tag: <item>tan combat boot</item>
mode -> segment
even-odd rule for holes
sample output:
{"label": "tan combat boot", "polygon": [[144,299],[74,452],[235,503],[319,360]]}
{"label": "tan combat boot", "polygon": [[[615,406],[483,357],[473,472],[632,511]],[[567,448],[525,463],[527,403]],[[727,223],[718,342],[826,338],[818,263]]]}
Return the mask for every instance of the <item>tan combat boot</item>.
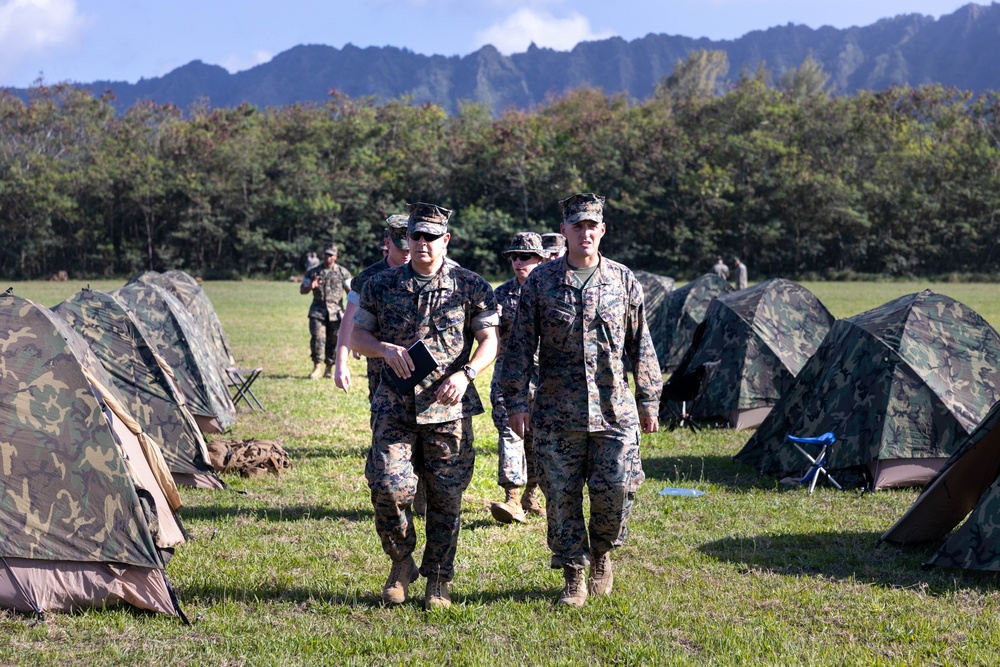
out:
{"label": "tan combat boot", "polygon": [[452,605],[448,589],[448,583],[435,574],[428,577],[427,582],[425,601],[424,606],[425,610],[430,610],[440,608],[448,608]]}
{"label": "tan combat boot", "polygon": [[309,379],[317,379],[321,377],[322,371],[322,364],[317,362],[309,375]]}
{"label": "tan combat boot", "polygon": [[520,500],[520,488],[511,488],[505,489],[505,501],[502,503],[495,502],[491,504],[490,509],[492,515],[499,523],[508,524],[513,522],[524,523],[526,519]]}
{"label": "tan combat boot", "polygon": [[540,495],[538,484],[529,484],[525,489],[521,502],[521,506],[525,513],[528,514],[543,517],[547,515],[545,508],[540,504]]}
{"label": "tan combat boot", "polygon": [[322,377],[325,379],[332,379],[333,377],[334,364],[326,364],[324,373]]}
{"label": "tan combat boot", "polygon": [[588,583],[588,590],[591,595],[598,596],[606,596],[611,594],[613,585],[613,573],[610,552],[600,552],[594,551],[591,555],[591,560],[590,575]]}
{"label": "tan combat boot", "polygon": [[413,558],[410,556],[400,561],[394,561],[387,580],[382,590],[381,597],[382,602],[387,605],[397,605],[406,602],[409,585],[419,577],[419,571]]}
{"label": "tan combat boot", "polygon": [[584,606],[588,595],[583,569],[564,566],[564,575],[565,585],[558,601],[559,604],[566,605],[579,608]]}

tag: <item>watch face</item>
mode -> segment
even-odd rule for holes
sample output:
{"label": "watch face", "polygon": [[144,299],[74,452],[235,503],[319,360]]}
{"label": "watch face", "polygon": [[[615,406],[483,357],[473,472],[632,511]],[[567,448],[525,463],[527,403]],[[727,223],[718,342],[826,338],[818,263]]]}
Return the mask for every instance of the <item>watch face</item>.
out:
{"label": "watch face", "polygon": [[478,373],[473,368],[469,366],[465,366],[463,369],[467,377],[471,380],[475,379]]}

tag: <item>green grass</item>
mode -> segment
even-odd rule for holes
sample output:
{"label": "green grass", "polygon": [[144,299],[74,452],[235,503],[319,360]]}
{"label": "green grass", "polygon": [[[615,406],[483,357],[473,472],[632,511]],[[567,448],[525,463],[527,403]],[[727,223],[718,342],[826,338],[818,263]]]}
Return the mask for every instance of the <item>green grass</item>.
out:
{"label": "green grass", "polygon": [[[308,381],[307,299],[289,282],[206,283],[241,363],[267,369],[254,388],[268,409],[263,413],[241,412],[235,436],[280,439],[292,458],[293,468],[280,478],[228,479],[235,492],[182,489],[182,520],[195,539],[179,548],[167,572],[193,625],[187,628],[176,619],[120,609],[49,615],[45,623],[0,611],[0,664],[347,665],[418,664],[556,665],[767,664],[995,664],[1000,647],[1000,588],[993,576],[919,567],[936,545],[905,549],[876,544],[876,538],[913,503],[915,489],[864,494],[817,487],[815,494],[783,487],[730,460],[747,435],[719,430],[661,432],[642,440],[646,482],[638,494],[627,544],[615,554],[615,594],[576,611],[555,607],[562,573],[549,569],[543,522],[536,520],[521,526],[497,526],[487,508],[503,495],[496,484],[497,444],[488,414],[475,418],[477,458],[475,479],[466,493],[451,610],[422,612],[423,580],[413,585],[414,601],[394,610],[380,607],[377,596],[389,567],[375,532],[362,466],[370,438],[362,361],[351,362],[357,388],[345,395],[329,381]],[[806,285],[840,318],[929,286],[969,304],[996,326],[1000,324],[1000,287],[993,285],[869,283],[811,283]],[[18,283],[14,292],[52,306],[82,286],[70,283]],[[660,497],[663,486],[691,486],[707,492],[700,499]],[[114,289],[120,282],[94,282],[95,289]],[[486,398],[489,372],[476,383]]]}

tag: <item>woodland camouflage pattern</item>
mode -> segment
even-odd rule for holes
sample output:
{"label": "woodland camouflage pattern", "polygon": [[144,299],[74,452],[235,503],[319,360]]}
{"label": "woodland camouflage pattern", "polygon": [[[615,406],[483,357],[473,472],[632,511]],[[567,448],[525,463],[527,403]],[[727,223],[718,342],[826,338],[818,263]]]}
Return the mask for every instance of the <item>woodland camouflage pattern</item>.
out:
{"label": "woodland camouflage pattern", "polygon": [[[628,268],[605,257],[583,290],[564,257],[540,265],[534,269],[522,287],[520,305],[506,349],[501,374],[502,391],[509,414],[531,412],[532,428],[581,431],[630,430],[639,426],[636,402],[649,407],[658,403],[662,379],[644,314],[642,287]],[[538,353],[539,380],[533,407],[529,406],[531,372],[536,349]],[[634,398],[625,374],[622,356],[627,356],[632,364],[636,385]]]}
{"label": "woodland camouflage pattern", "polygon": [[841,483],[864,483],[868,463],[881,459],[948,457],[1000,398],[1000,335],[975,312],[952,298],[927,291],[898,298],[882,306],[837,322],[818,351],[736,458],[765,472],[789,472],[799,470],[805,462],[798,452],[784,444],[784,435],[814,436],[829,431],[838,439],[828,454],[827,466]]}
{"label": "woodland camouflage pattern", "polygon": [[[71,348],[87,350],[86,343],[47,309],[19,297],[4,295],[0,297],[0,511],[0,553],[5,556],[51,560],[114,562],[156,568],[164,567],[130,474],[94,391],[82,372],[80,360]],[[91,355],[90,363],[99,369],[100,363]]]}
{"label": "woodland camouflage pattern", "polygon": [[217,419],[223,431],[228,429],[236,423],[236,413],[226,381],[223,376],[224,368],[218,368],[216,355],[207,344],[207,335],[196,323],[191,315],[178,299],[157,285],[140,281],[130,283],[111,293],[123,303],[142,326],[159,354],[168,364],[193,414]]}
{"label": "woodland camouflage pattern", "polygon": [[160,274],[154,271],[148,271],[132,279],[152,282],[162,287],[179,299],[200,326],[208,332],[212,348],[217,354],[219,366],[223,368],[233,365],[234,359],[230,346],[220,320],[210,300],[202,287],[192,276],[181,270],[170,270]]}
{"label": "woodland camouflage pattern", "polygon": [[381,416],[392,416],[418,424],[442,423],[485,412],[474,383],[470,383],[461,403],[449,407],[437,402],[435,392],[448,376],[460,371],[469,360],[475,331],[497,325],[496,304],[493,291],[485,280],[474,272],[446,263],[423,289],[415,278],[410,264],[385,270],[370,279],[361,295],[359,307],[354,317],[354,324],[372,333],[378,340],[408,347],[422,338],[438,365],[416,388],[413,395],[400,396],[390,380],[380,382],[372,403],[372,410]]}
{"label": "woodland camouflage pattern", "polygon": [[707,362],[720,361],[718,369],[691,408],[692,415],[699,418],[729,415],[731,411],[773,406],[792,384],[796,376],[821,343],[835,319],[818,299],[802,285],[777,277],[750,288],[718,297],[709,304],[705,320],[697,329],[692,344],[673,374],[682,375]]}
{"label": "woodland camouflage pattern", "polygon": [[153,344],[148,340],[144,329],[133,317],[124,304],[110,294],[85,289],[51,309],[89,342],[91,349],[108,371],[114,384],[125,398],[124,405],[146,433],[159,443],[169,470],[175,473],[200,474],[213,471],[207,459],[204,440],[193,419],[185,408],[183,395],[154,358]]}
{"label": "woodland camouflage pattern", "polygon": [[709,304],[715,297],[730,293],[734,290],[728,282],[712,273],[703,275],[666,295],[664,304],[660,307],[665,311],[658,317],[659,325],[650,324],[651,333],[663,373],[672,371],[677,367],[691,343],[695,330],[705,319]]}
{"label": "woodland camouflage pattern", "polygon": [[674,287],[674,279],[645,271],[632,271],[642,287],[646,319],[660,366],[662,371],[666,348],[667,334],[670,324],[667,319],[668,314],[667,309],[668,298]]}
{"label": "woodland camouflage pattern", "polygon": [[[353,303],[356,307],[360,305],[360,295],[364,287],[372,277],[385,270],[391,268],[387,259],[384,258],[362,270],[351,282],[351,288],[347,296],[348,303]],[[383,363],[382,359],[367,357],[366,360],[369,391],[368,396],[371,402],[379,382]],[[402,218],[405,222],[406,216],[390,216],[390,220],[394,218]]]}

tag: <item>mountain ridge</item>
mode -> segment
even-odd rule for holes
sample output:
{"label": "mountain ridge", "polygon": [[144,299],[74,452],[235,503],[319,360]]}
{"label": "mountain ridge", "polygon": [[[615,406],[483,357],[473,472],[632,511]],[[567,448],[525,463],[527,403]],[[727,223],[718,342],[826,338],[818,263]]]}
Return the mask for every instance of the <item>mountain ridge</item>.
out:
{"label": "mountain ridge", "polygon": [[[969,4],[937,19],[914,13],[881,19],[868,26],[839,29],[828,26],[816,28],[791,23],[753,31],[730,41],[652,33],[630,41],[617,37],[582,43],[565,52],[530,45],[526,51],[505,56],[490,44],[464,56],[423,55],[398,47],[358,47],[347,43],[342,49],[320,44],[296,45],[266,62],[232,74],[220,66],[194,60],[160,77],[143,78],[133,84],[118,80],[74,84],[100,94],[110,89],[119,112],[144,99],[186,108],[202,100],[216,107],[231,107],[245,102],[260,107],[325,101],[333,89],[354,97],[372,96],[384,100],[407,96],[415,103],[434,102],[453,114],[465,100],[483,103],[496,115],[509,108],[529,109],[545,102],[547,98],[581,86],[598,87],[608,93],[626,93],[631,99],[649,98],[659,80],[672,72],[676,62],[697,49],[724,50],[730,62],[729,79],[733,81],[742,69],[755,70],[762,61],[775,78],[812,56],[830,76],[828,87],[833,94],[852,94],[861,90],[935,83],[981,93],[1000,89],[1000,70],[994,66],[1000,58],[1000,5]],[[25,97],[25,89],[10,89]]]}

